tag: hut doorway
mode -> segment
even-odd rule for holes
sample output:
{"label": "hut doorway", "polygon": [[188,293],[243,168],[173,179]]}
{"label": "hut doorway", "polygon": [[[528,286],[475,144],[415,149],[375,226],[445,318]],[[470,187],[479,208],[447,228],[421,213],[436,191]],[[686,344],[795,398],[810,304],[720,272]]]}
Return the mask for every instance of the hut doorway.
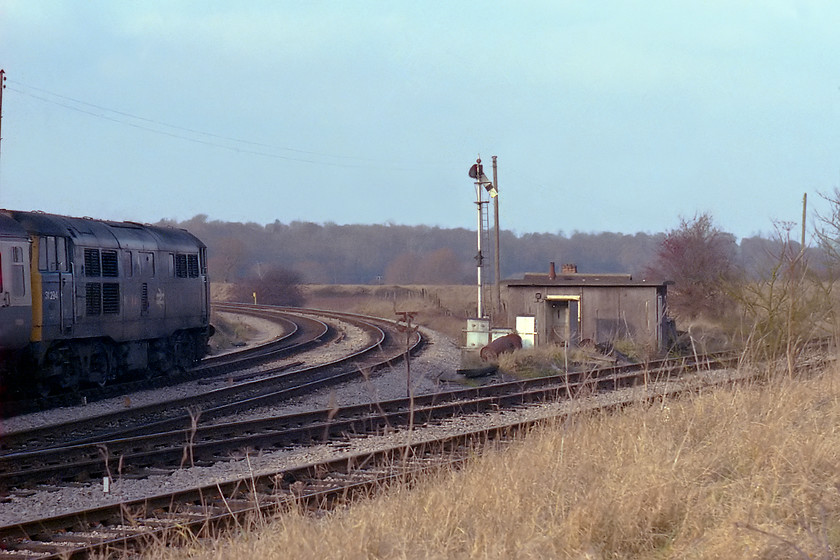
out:
{"label": "hut doorway", "polygon": [[546,312],[546,322],[547,338],[551,343],[574,346],[580,341],[580,296],[558,295],[550,295],[545,298]]}

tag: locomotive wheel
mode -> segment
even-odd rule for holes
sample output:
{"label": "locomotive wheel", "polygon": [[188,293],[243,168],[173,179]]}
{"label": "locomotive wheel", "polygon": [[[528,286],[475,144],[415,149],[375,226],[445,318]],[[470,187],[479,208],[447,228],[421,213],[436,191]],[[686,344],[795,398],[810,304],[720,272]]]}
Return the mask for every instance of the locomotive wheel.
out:
{"label": "locomotive wheel", "polygon": [[189,369],[194,364],[194,349],[190,335],[182,332],[174,335],[173,346],[174,365],[177,370],[182,371]]}
{"label": "locomotive wheel", "polygon": [[89,359],[88,374],[88,380],[92,383],[99,385],[100,387],[105,386],[112,376],[112,361],[107,348],[102,343],[97,343],[92,351]]}
{"label": "locomotive wheel", "polygon": [[80,368],[78,364],[74,362],[70,362],[64,367],[65,374],[60,381],[60,385],[63,389],[74,390],[78,389],[81,375],[80,372]]}
{"label": "locomotive wheel", "polygon": [[171,352],[171,346],[165,339],[159,339],[154,341],[150,344],[149,357],[149,369],[153,371],[153,376],[162,375],[168,375],[173,368]]}
{"label": "locomotive wheel", "polygon": [[38,394],[45,397],[51,394],[77,390],[80,378],[80,365],[77,358],[69,348],[58,346],[49,350],[45,358],[40,377],[36,384]]}

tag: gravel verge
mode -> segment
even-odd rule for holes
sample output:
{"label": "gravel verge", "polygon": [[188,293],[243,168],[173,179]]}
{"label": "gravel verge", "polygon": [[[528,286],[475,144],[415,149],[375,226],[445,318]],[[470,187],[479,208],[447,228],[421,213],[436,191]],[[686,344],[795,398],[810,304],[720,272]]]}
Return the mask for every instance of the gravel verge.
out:
{"label": "gravel verge", "polygon": [[[57,515],[98,506],[124,502],[201,485],[272,473],[291,468],[382,448],[432,440],[442,437],[521,422],[552,418],[559,415],[668,392],[693,384],[698,387],[732,378],[733,372],[706,372],[681,382],[656,382],[644,387],[633,388],[596,395],[590,398],[540,404],[492,413],[466,415],[433,425],[416,427],[414,431],[405,430],[385,435],[273,452],[244,455],[206,467],[190,467],[165,475],[155,475],[139,479],[112,474],[109,493],[104,493],[102,480],[57,488],[44,487],[33,490],[13,491],[0,499],[0,525],[8,525],[49,515]],[[236,419],[284,414],[307,410],[363,404],[404,397],[407,390],[404,363],[371,375],[360,373],[357,379],[333,388],[322,390],[279,406],[242,415]],[[443,379],[455,379],[454,371],[459,367],[460,350],[453,341],[435,332],[420,329],[428,341],[421,354],[411,358],[411,386],[415,394],[434,393],[450,383]],[[108,403],[97,403],[95,407],[126,406],[119,401]],[[343,339],[354,338],[351,333]]]}
{"label": "gravel verge", "polygon": [[[327,453],[339,451],[329,446],[319,446],[320,450],[305,448],[235,459],[208,467],[185,468],[168,475],[155,475],[139,479],[112,474],[107,494],[101,480],[77,484],[71,487],[41,487],[31,490],[15,490],[0,496],[0,525],[8,525],[49,515],[59,515],[93,507],[123,502],[191,487],[232,479],[254,473],[257,467],[263,472],[307,464]],[[330,389],[324,389],[275,407],[254,411],[216,422],[278,415],[328,407],[364,404],[403,397],[406,393],[406,370],[402,364],[370,374],[360,371],[357,378]],[[206,391],[214,386],[205,382],[191,382],[172,387],[135,393],[130,396],[105,400],[87,405],[40,412],[4,420],[3,432],[17,431],[103,413],[128,406],[138,406]],[[414,395],[439,391],[443,382],[439,378],[444,374],[451,375],[459,364],[460,350],[453,341],[433,331],[420,330],[427,341],[421,353],[411,358],[411,384]],[[355,326],[339,322],[338,327],[344,334],[338,342],[294,357],[289,361],[302,361],[310,365],[345,355],[365,344],[365,333]],[[241,320],[249,322],[255,332],[254,341],[269,341],[282,334],[272,323],[242,315]]]}

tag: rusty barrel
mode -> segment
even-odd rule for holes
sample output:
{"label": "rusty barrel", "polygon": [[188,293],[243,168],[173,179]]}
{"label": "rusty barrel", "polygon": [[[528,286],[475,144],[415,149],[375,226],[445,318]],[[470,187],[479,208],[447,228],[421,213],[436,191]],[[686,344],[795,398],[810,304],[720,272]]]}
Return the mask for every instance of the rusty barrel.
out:
{"label": "rusty barrel", "polygon": [[498,338],[481,348],[480,353],[481,359],[485,361],[496,359],[501,354],[507,352],[513,352],[514,350],[522,348],[522,342],[521,338],[518,334],[512,333]]}

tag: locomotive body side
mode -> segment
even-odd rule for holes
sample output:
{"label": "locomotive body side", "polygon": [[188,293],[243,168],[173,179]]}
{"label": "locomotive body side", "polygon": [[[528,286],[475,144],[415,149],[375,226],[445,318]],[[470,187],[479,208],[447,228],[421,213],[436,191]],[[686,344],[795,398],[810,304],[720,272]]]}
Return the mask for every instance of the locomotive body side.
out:
{"label": "locomotive body side", "polygon": [[210,333],[208,287],[206,272],[206,246],[185,230],[154,227],[128,222],[113,222],[29,212],[9,212],[10,216],[24,228],[32,241],[31,274],[32,307],[29,357],[40,383],[63,389],[77,385],[80,381],[101,384],[132,371],[142,371],[147,375],[191,366],[204,356]]}

